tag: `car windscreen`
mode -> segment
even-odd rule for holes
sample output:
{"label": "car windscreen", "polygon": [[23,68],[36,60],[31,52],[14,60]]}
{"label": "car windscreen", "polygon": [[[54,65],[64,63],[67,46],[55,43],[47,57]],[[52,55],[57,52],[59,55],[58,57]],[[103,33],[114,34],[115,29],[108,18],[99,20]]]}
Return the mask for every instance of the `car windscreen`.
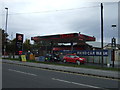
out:
{"label": "car windscreen", "polygon": [[69,56],[72,58],[78,58],[80,56],[74,55]]}

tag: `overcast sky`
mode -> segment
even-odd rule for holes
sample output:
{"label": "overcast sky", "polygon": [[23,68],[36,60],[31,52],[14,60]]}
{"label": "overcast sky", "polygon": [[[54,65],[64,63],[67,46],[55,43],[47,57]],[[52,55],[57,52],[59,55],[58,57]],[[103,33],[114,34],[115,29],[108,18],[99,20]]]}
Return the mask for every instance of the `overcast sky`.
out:
{"label": "overcast sky", "polygon": [[[25,34],[25,38],[27,38],[29,39],[34,36],[48,35],[68,33],[76,33],[81,32],[81,34],[84,34],[97,37],[96,38],[96,41],[99,42],[101,37],[100,36],[101,32],[100,31],[100,3],[102,2],[84,2],[80,0],[1,0],[0,3],[0,28],[4,29],[5,27],[5,7],[8,7],[9,12],[8,19],[8,28],[9,38],[15,38],[15,34],[18,33],[20,33]],[[117,39],[118,29],[116,28],[112,28],[111,25],[114,24],[118,25],[118,2],[103,2],[104,10],[104,42],[110,43],[112,37],[116,37]]]}

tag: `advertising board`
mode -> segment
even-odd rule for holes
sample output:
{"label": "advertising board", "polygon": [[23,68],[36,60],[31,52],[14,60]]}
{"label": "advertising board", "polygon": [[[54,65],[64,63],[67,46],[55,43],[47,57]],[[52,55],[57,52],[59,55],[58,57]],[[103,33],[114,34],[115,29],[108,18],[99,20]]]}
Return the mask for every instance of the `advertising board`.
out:
{"label": "advertising board", "polygon": [[102,55],[102,51],[103,51],[103,56],[108,56],[108,50],[73,50],[74,51],[66,50],[62,50],[58,52],[65,53],[76,53],[77,55],[84,56],[101,56]]}
{"label": "advertising board", "polygon": [[20,34],[16,33],[16,55],[19,55],[20,54],[19,51],[22,51],[23,45],[23,34]]}

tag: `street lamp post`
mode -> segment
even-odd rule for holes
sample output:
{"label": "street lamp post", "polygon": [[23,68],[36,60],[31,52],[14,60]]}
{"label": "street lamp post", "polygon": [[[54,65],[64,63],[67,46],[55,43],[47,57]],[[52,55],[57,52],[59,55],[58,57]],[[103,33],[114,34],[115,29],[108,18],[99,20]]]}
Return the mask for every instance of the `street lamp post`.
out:
{"label": "street lamp post", "polygon": [[7,34],[7,29],[8,17],[8,8],[6,6],[5,10],[6,8],[6,20],[5,24],[6,22],[5,27],[5,31]]}
{"label": "street lamp post", "polygon": [[6,46],[6,44],[7,40],[6,42],[7,32],[7,28],[8,16],[8,8],[7,7],[5,8],[6,12],[6,16],[5,29],[5,37],[4,50],[4,58],[5,58]]}

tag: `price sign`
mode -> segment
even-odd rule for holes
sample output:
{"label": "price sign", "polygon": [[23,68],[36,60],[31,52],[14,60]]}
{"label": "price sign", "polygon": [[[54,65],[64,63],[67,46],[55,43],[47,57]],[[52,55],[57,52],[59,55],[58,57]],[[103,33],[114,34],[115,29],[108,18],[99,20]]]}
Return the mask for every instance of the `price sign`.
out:
{"label": "price sign", "polygon": [[20,53],[18,52],[22,51],[23,43],[23,34],[18,34],[17,32],[16,37],[16,54],[19,55]]}

